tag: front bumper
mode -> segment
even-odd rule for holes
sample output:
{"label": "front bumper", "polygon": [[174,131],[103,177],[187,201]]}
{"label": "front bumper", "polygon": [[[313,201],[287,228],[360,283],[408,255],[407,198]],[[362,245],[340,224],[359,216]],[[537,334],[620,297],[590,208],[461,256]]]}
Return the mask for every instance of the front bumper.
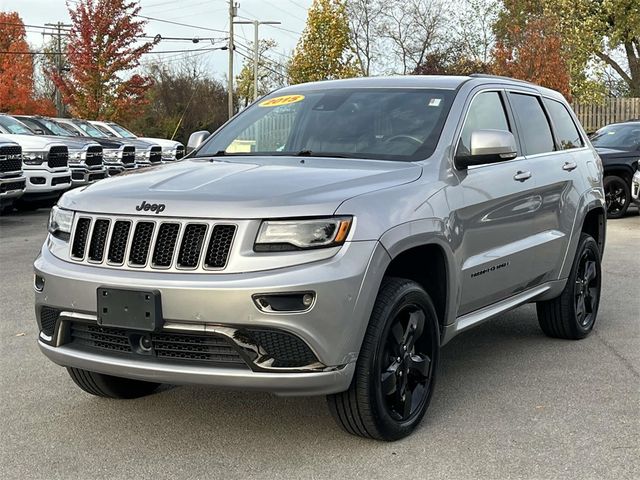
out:
{"label": "front bumper", "polygon": [[17,176],[0,178],[0,206],[8,205],[14,200],[22,196],[26,187],[26,178],[21,174]]}
{"label": "front bumper", "polygon": [[284,373],[260,372],[194,365],[172,365],[121,358],[89,352],[78,351],[65,346],[55,347],[46,344],[40,340],[39,345],[42,352],[53,362],[66,367],[74,367],[105,374],[159,383],[180,384],[202,384],[234,389],[267,391],[281,395],[321,395],[340,392],[348,389],[355,367],[355,363],[348,364],[343,367],[321,372]]}
{"label": "front bumper", "polygon": [[638,205],[640,205],[640,170],[637,170],[634,175],[632,180],[631,187],[631,193],[633,202],[637,204]]}
{"label": "front bumper", "polygon": [[64,190],[71,188],[71,174],[70,169],[66,168],[46,169],[48,168],[36,169],[38,168],[29,169],[25,168],[23,172],[26,178],[26,187],[24,195],[25,199],[29,197],[40,198],[44,198],[49,196],[53,198],[60,195]]}
{"label": "front bumper", "polygon": [[[213,334],[223,334],[232,344],[235,337],[232,333],[240,329],[269,329],[293,335],[304,342],[314,354],[318,362],[301,368],[270,368],[268,364],[246,361],[249,368],[239,369],[167,361],[118,355],[110,352],[84,350],[53,336],[41,334],[40,347],[49,358],[60,365],[76,367],[112,375],[166,383],[201,383],[226,387],[263,390],[285,395],[309,395],[333,393],[347,390],[381,278],[375,278],[388,262],[388,255],[378,242],[349,242],[333,258],[308,264],[268,271],[234,274],[208,274],[156,272],[137,272],[102,268],[66,262],[54,257],[45,246],[34,264],[35,273],[44,280],[44,289],[36,294],[36,312],[45,307],[59,309],[71,318],[75,315],[95,325],[98,286],[107,286],[139,290],[152,289],[160,291],[164,324],[161,332]],[[296,292],[312,291],[317,294],[312,308],[303,312],[264,312],[258,309],[252,298],[253,294]],[[241,350],[244,345],[236,341],[233,347]]]}

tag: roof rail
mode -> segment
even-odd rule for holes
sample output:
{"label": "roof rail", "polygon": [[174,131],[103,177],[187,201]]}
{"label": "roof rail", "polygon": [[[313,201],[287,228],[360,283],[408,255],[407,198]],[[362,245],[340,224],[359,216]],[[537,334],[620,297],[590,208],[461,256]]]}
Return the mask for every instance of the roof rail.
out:
{"label": "roof rail", "polygon": [[524,83],[530,85],[537,86],[535,83],[528,81],[514,78],[510,77],[497,75],[478,73],[474,73],[469,75],[470,77],[479,78],[498,79],[511,81],[515,82]]}

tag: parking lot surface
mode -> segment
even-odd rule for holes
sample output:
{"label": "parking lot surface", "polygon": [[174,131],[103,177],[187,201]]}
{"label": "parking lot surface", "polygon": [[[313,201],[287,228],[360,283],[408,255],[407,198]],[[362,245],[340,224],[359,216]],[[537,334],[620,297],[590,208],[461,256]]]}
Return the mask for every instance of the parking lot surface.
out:
{"label": "parking lot surface", "polygon": [[0,478],[12,479],[255,478],[425,478],[638,479],[640,473],[640,217],[634,212],[625,219],[608,222],[607,245],[603,267],[604,282],[598,322],[592,335],[583,341],[549,340],[538,328],[534,305],[527,305],[457,337],[444,348],[436,391],[424,422],[413,435],[397,443],[382,443],[349,436],[335,426],[322,398],[280,398],[266,394],[223,391],[196,386],[167,387],[144,399],[119,401],[95,398],[77,389],[64,370],[45,359],[36,346],[37,330],[33,309],[32,263],[45,237],[47,211],[0,217],[0,350],[2,361],[0,376]]}

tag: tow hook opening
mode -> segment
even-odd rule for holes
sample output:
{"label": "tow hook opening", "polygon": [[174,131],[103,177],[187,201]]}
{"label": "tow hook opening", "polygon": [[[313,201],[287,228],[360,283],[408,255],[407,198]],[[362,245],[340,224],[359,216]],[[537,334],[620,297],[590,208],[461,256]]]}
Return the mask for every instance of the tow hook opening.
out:
{"label": "tow hook opening", "polygon": [[44,288],[45,284],[45,279],[39,275],[38,274],[34,274],[34,289],[38,292],[42,292]]}
{"label": "tow hook opening", "polygon": [[304,312],[310,310],[315,303],[316,297],[315,292],[309,291],[304,292],[279,293],[271,294],[254,294],[252,298],[257,308],[263,312],[270,313],[295,313]]}

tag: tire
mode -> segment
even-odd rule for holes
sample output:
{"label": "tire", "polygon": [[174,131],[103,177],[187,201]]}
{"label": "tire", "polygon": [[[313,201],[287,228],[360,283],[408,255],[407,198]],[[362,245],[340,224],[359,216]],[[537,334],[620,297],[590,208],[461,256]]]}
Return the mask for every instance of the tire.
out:
{"label": "tire", "polygon": [[596,322],[601,288],[601,275],[600,252],[596,241],[589,235],[582,233],[568,280],[562,293],[556,298],[546,301],[537,302],[537,313],[539,324],[544,333],[550,337],[576,340],[584,338],[590,334]]}
{"label": "tire", "polygon": [[419,284],[410,280],[398,278],[385,278],[379,291],[357,361],[353,380],[347,391],[327,396],[330,411],[337,423],[350,434],[379,440],[392,441],[406,437],[419,425],[429,405],[433,391],[439,358],[440,340],[439,324],[435,309],[429,296]]}
{"label": "tire", "polygon": [[604,187],[607,209],[607,218],[616,219],[624,217],[631,202],[631,195],[629,183],[621,177],[614,175],[610,175],[604,177]]}
{"label": "tire", "polygon": [[117,399],[132,399],[142,397],[150,394],[154,392],[160,384],[112,376],[71,367],[66,368],[70,376],[77,386],[89,394],[101,397]]}

